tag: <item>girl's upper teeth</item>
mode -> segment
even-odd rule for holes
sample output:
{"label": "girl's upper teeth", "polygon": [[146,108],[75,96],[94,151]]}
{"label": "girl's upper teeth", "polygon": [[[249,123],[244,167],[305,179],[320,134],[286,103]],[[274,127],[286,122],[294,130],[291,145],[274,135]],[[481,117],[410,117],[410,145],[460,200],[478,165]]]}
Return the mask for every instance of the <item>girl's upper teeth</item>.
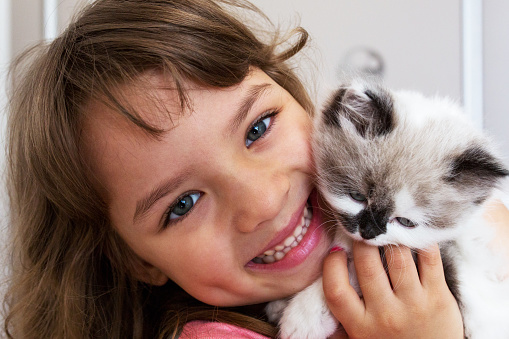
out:
{"label": "girl's upper teeth", "polygon": [[303,215],[299,224],[295,229],[292,235],[291,235],[284,240],[283,243],[278,245],[273,249],[265,251],[263,254],[253,259],[253,262],[261,264],[266,262],[266,264],[275,262],[283,259],[286,254],[293,248],[297,246],[303,238],[307,231],[312,217],[312,213],[310,208],[306,205]]}

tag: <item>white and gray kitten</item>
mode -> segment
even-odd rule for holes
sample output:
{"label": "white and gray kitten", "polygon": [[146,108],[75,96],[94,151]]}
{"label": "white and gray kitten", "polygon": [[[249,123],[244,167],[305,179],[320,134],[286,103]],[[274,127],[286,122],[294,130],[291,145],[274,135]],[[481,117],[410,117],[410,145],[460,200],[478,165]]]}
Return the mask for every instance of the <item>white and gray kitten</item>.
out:
{"label": "white and gray kitten", "polygon": [[[457,105],[449,100],[440,98],[427,98],[417,93],[406,91],[389,91],[379,84],[360,79],[355,79],[335,92],[328,105],[316,120],[313,147],[317,166],[319,190],[338,220],[334,243],[350,252],[352,239],[363,241],[374,246],[401,244],[416,249],[423,249],[438,242],[440,246],[447,283],[459,303],[464,322],[466,338],[509,338],[509,278],[500,276],[503,262],[488,246],[493,236],[491,228],[484,225],[483,203],[492,197],[501,180],[509,174],[493,150],[488,139],[474,128]],[[270,303],[266,310],[271,320],[279,320],[281,338],[286,339],[325,339],[339,326],[325,304],[321,278],[310,286],[290,299]],[[349,260],[350,283],[358,290],[353,263]]]}

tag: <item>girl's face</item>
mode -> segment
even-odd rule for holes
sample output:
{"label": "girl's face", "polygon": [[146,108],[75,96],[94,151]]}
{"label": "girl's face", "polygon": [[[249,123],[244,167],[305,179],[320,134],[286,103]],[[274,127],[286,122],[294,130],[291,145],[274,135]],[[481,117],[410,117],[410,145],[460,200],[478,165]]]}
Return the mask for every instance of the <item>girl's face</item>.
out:
{"label": "girl's face", "polygon": [[[100,102],[91,102],[87,108],[84,135],[85,151],[109,208],[109,214],[114,228],[140,258],[138,278],[153,284],[163,284],[170,278],[197,299],[212,305],[229,306],[259,303],[288,296],[310,284],[321,272],[322,260],[329,246],[317,205],[317,199],[313,184],[313,168],[310,145],[311,119],[291,95],[260,70],[255,69],[239,85],[224,89],[205,88],[190,84],[187,89],[192,105],[192,112],[177,114],[180,110],[176,94],[162,75],[154,72],[146,75],[144,84],[149,83],[150,88],[133,85],[120,89],[129,100],[129,104],[147,121],[166,130],[160,138],[155,138]],[[307,208],[309,200],[316,208]]]}

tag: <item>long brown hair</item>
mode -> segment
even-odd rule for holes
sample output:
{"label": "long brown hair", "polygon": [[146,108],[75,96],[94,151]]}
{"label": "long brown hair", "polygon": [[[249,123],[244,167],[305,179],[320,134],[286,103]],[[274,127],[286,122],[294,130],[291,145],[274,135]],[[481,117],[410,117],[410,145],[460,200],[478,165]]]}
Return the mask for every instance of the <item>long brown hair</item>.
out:
{"label": "long brown hair", "polygon": [[[267,25],[269,20],[250,3],[242,1],[182,0],[99,0],[85,8],[61,35],[52,42],[26,53],[15,62],[12,70],[13,86],[8,129],[8,186],[11,212],[10,219],[13,234],[12,251],[12,281],[6,300],[9,311],[4,325],[8,337],[25,338],[138,338],[155,336],[174,337],[184,322],[194,319],[212,319],[235,323],[270,336],[274,335],[274,328],[261,320],[244,316],[237,310],[218,310],[193,301],[171,282],[160,288],[148,286],[133,278],[133,253],[109,224],[106,206],[89,178],[86,162],[80,152],[80,124],[87,101],[100,98],[134,123],[149,132],[157,134],[157,130],[145,122],[133,111],[122,105],[122,99],[115,96],[115,89],[151,69],[163,70],[175,83],[183,107],[188,104],[182,84],[186,80],[209,86],[226,87],[240,83],[252,67],[258,67],[293,95],[310,114],[313,108],[307,93],[287,61],[303,48],[307,40],[307,33],[298,27],[288,36],[273,34],[262,38],[245,24],[245,20],[254,14]],[[247,10],[252,14],[242,16]]]}

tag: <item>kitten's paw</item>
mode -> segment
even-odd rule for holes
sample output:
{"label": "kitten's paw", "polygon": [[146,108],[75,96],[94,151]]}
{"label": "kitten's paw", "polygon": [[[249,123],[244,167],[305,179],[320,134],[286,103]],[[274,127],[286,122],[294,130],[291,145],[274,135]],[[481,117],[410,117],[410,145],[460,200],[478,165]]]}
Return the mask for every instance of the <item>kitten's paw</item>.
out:
{"label": "kitten's paw", "polygon": [[269,322],[276,324],[279,322],[282,316],[284,310],[288,305],[289,301],[285,299],[280,299],[282,300],[271,301],[273,302],[268,303],[265,309]]}
{"label": "kitten's paw", "polygon": [[337,327],[338,323],[327,307],[323,293],[321,277],[306,289],[297,294],[292,298],[283,312],[281,320],[279,321],[280,335],[282,339],[325,339],[334,333]]}
{"label": "kitten's paw", "polygon": [[279,324],[280,324],[280,337],[283,339],[325,339],[332,335],[338,327],[338,323],[325,305],[318,305],[315,301],[308,304],[310,308],[303,312],[302,309],[297,310],[289,307],[285,310]]}

